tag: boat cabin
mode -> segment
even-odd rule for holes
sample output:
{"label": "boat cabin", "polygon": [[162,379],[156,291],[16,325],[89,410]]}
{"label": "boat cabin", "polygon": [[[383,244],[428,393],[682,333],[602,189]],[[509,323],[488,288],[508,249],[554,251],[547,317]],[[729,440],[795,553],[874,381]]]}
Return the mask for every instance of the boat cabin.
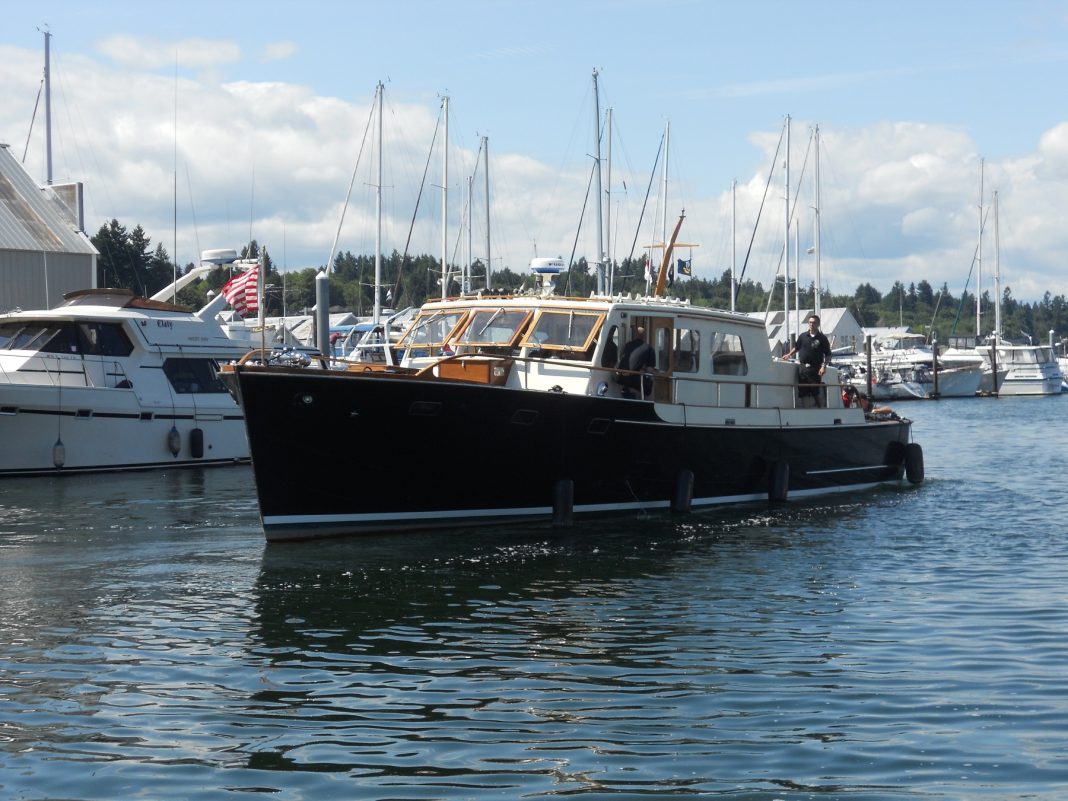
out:
{"label": "boat cabin", "polygon": [[[435,377],[470,381],[483,372],[490,383],[579,394],[651,400],[667,404],[737,408],[794,408],[797,404],[797,364],[772,359],[761,321],[672,299],[607,297],[582,298],[511,296],[460,298],[426,303],[396,345],[399,363],[409,368],[430,370]],[[651,365],[640,373],[626,369],[619,357],[641,329],[652,351]],[[841,392],[821,388],[825,400],[820,405],[842,408]],[[837,384],[837,372],[830,370],[824,382]]]}

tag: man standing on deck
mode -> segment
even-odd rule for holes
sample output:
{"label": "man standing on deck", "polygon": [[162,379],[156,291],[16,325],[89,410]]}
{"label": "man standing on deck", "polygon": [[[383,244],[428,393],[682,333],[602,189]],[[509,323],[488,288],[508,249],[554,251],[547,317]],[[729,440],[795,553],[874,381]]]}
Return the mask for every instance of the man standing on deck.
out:
{"label": "man standing on deck", "polygon": [[783,359],[790,359],[796,352],[800,364],[798,396],[802,406],[808,406],[807,398],[813,398],[815,406],[823,406],[820,383],[831,358],[831,348],[828,338],[819,330],[820,318],[814,314],[807,319],[808,330],[799,335],[793,348],[784,355]]}
{"label": "man standing on deck", "polygon": [[622,386],[635,390],[642,389],[644,397],[649,395],[652,387],[651,378],[646,375],[637,375],[656,366],[656,360],[655,351],[645,338],[645,327],[638,325],[636,329],[635,338],[626,343],[620,357],[617,369],[631,371],[617,379]]}

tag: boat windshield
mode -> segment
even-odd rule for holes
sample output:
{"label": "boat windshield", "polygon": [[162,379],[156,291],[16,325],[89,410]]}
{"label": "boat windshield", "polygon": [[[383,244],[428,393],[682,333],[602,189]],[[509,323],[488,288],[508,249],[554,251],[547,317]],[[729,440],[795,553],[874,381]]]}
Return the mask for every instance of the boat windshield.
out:
{"label": "boat windshield", "polygon": [[512,309],[498,308],[494,309],[482,309],[473,312],[458,338],[457,344],[464,346],[513,346],[518,338],[525,324],[533,314],[531,309]]}
{"label": "boat windshield", "polygon": [[577,352],[582,354],[581,358],[589,358],[597,335],[606,316],[602,313],[586,312],[563,309],[561,310],[543,310],[537,317],[522,341],[522,345],[541,351],[560,351],[564,353],[553,354],[567,359],[567,352]]}
{"label": "boat windshield", "polygon": [[425,350],[429,351],[441,348],[468,313],[468,309],[450,309],[420,312],[406,332],[401,337],[397,344],[398,347],[414,350]]}
{"label": "boat windshield", "polygon": [[64,353],[115,356],[128,356],[133,348],[120,323],[51,321],[20,320],[0,324],[0,349],[23,350],[47,353]]}

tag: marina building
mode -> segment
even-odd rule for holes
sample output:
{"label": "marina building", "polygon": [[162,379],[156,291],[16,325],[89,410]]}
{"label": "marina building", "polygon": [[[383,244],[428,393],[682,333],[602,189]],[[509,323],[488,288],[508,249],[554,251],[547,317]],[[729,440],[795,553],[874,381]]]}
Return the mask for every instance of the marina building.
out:
{"label": "marina building", "polygon": [[0,310],[51,308],[61,301],[66,292],[97,287],[97,251],[84,230],[83,195],[81,182],[40,186],[25,170],[7,144],[0,143]]}

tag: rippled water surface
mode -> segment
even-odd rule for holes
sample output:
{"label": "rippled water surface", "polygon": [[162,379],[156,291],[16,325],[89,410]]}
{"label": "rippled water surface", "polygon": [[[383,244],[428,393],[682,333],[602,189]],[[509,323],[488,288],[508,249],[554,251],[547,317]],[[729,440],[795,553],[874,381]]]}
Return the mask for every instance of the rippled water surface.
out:
{"label": "rippled water surface", "polygon": [[709,797],[735,799],[1062,799],[1068,797],[1068,531],[1062,465],[1068,446],[1066,397],[901,404],[926,452],[927,483],[783,507],[760,505],[695,516],[616,520],[566,529],[484,530],[265,546],[246,469],[0,481],[0,799],[437,799]]}

